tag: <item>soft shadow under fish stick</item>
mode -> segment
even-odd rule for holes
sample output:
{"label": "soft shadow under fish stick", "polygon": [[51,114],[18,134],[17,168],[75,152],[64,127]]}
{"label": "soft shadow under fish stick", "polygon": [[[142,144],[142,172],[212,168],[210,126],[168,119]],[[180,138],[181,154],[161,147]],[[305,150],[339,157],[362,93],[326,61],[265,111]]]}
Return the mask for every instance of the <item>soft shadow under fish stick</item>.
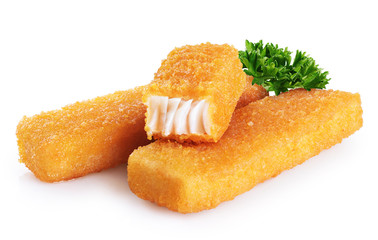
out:
{"label": "soft shadow under fish stick", "polygon": [[128,180],[130,188],[137,196],[182,213],[196,212],[213,208],[224,201],[230,200],[249,190],[257,184],[277,175],[285,170],[290,169],[336,144],[341,142],[343,138],[348,137],[362,126],[362,114],[361,103],[359,94],[328,90],[309,90],[297,89],[282,94],[276,97],[267,97],[235,111],[229,127],[223,136],[217,143],[189,144],[182,144],[172,141],[166,141],[160,140],[143,147],[138,148],[130,155],[128,169]]}

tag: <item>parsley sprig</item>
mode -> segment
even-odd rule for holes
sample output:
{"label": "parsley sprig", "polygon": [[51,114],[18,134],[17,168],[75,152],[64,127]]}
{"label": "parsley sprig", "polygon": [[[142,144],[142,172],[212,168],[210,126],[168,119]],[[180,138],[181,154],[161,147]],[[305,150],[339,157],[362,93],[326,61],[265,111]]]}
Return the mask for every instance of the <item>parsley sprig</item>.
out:
{"label": "parsley sprig", "polygon": [[246,51],[239,51],[239,57],[243,65],[243,69],[246,74],[253,76],[252,84],[257,84],[263,86],[268,91],[274,91],[276,95],[294,88],[302,88],[309,90],[313,88],[322,89],[329,83],[330,78],[327,78],[328,72],[318,67],[313,58],[303,52],[297,50],[293,62],[292,61],[291,53],[287,48],[283,49],[271,43],[263,44],[262,40],[256,43],[253,43],[246,40]]}

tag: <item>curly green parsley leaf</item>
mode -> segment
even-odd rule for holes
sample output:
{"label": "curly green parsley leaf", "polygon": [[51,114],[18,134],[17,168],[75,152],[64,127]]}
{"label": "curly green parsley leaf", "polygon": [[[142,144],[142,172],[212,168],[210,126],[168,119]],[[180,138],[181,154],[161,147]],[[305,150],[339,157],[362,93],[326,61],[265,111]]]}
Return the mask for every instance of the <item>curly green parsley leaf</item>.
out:
{"label": "curly green parsley leaf", "polygon": [[305,52],[297,51],[292,63],[291,53],[287,48],[283,49],[271,43],[263,44],[262,40],[256,43],[253,43],[246,40],[246,51],[239,51],[239,58],[243,65],[243,69],[246,74],[253,76],[252,84],[257,84],[263,86],[268,91],[274,91],[276,95],[289,90],[287,89],[302,88],[309,90],[313,88],[323,89],[330,80],[330,78],[327,78],[328,73],[327,71],[323,72],[321,68],[319,68],[314,59],[307,55]]}

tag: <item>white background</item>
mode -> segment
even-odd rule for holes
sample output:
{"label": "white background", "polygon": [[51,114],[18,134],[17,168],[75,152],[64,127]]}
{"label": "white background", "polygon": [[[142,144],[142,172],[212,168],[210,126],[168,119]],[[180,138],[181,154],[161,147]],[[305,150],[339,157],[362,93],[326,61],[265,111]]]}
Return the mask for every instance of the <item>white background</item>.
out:
{"label": "white background", "polygon": [[[275,239],[378,239],[377,115],[378,105],[376,94],[378,88],[377,9],[373,1],[223,1],[84,1],[76,0],[54,1],[28,1],[0,1],[0,122],[0,179],[1,188],[0,220],[0,239],[107,239],[180,239],[184,238]],[[19,162],[15,132],[17,123],[24,114],[30,116],[40,112],[59,108],[67,104],[148,83],[164,57],[176,46],[206,42],[231,44],[243,50],[245,39],[276,43],[293,51],[297,49],[307,51],[319,65],[330,72],[331,81],[328,88],[361,93],[364,113],[364,125],[362,129],[339,144],[302,164],[211,210],[193,214],[179,214],[138,198],[128,189],[126,165],[71,181],[53,184],[42,183]]]}

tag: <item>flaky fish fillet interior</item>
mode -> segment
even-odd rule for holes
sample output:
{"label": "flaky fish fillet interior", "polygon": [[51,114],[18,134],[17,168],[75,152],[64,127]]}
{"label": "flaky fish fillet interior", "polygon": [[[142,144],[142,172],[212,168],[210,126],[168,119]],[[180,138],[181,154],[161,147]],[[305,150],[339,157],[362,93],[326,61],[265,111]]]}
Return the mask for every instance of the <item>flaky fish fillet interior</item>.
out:
{"label": "flaky fish fillet interior", "polygon": [[217,143],[189,144],[181,144],[174,141],[166,141],[160,140],[135,150],[129,158],[128,173],[128,180],[130,188],[138,197],[151,201],[175,211],[183,213],[190,213],[213,208],[224,201],[230,200],[252,188],[257,184],[277,175],[283,171],[288,170],[340,142],[362,126],[362,114],[361,103],[359,94],[328,90],[309,90],[297,89],[282,94],[276,97],[267,97],[235,111],[229,127],[223,136]]}
{"label": "flaky fish fillet interior", "polygon": [[238,101],[243,92],[245,84],[245,75],[242,69],[242,65],[238,57],[238,50],[226,44],[220,45],[207,43],[198,45],[175,48],[162,63],[154,78],[143,97],[143,101],[147,108],[145,129],[148,137],[174,139],[181,142],[185,141],[202,142],[217,142],[227,128]]}
{"label": "flaky fish fillet interior", "polygon": [[[20,162],[25,164],[41,181],[53,182],[72,179],[103,170],[127,162],[128,157],[135,148],[149,143],[144,128],[146,108],[141,101],[142,96],[147,86],[142,86],[134,89],[118,92],[90,100],[75,103],[58,110],[46,112],[30,117],[24,117],[17,126],[17,133],[20,158]],[[250,102],[266,97],[267,93],[261,86],[251,85],[251,79],[248,78],[243,95],[238,103],[238,107],[244,106]]]}

